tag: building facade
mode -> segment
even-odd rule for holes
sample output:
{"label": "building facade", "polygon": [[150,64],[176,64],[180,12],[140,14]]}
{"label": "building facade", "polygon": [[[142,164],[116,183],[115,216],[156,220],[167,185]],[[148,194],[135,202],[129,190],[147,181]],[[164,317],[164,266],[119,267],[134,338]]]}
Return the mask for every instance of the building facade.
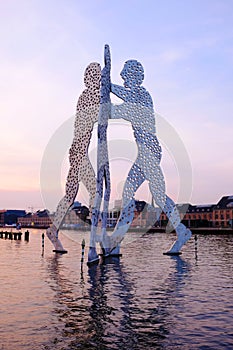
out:
{"label": "building facade", "polygon": [[[182,222],[189,228],[208,227],[218,228],[222,227],[223,228],[233,228],[233,196],[223,196],[217,204],[195,205],[188,204],[186,213],[183,216],[181,215]],[[166,226],[168,222],[166,215],[162,213],[160,217],[161,226]],[[179,204],[178,209],[179,211]]]}
{"label": "building facade", "polygon": [[44,211],[38,211],[35,213],[29,213],[27,214],[23,217],[19,217],[17,223],[23,227],[31,227],[44,228],[48,228],[51,224],[52,222],[47,210],[42,210]]}
{"label": "building facade", "polygon": [[[181,204],[177,205],[181,217],[181,221],[188,227],[193,228],[203,227],[224,228],[233,228],[233,196],[223,196],[218,202],[217,204],[195,205],[187,204]],[[23,227],[31,227],[46,228],[50,226],[52,222],[52,215],[48,215],[46,210],[26,214],[25,210],[0,210],[0,226],[16,224],[18,223]],[[166,227],[168,223],[168,220],[166,216],[159,208],[155,208],[155,212],[145,201],[141,201],[135,200],[135,206],[134,219],[130,227],[132,228]],[[89,209],[77,202],[68,212],[63,222],[63,228],[87,228],[91,223]],[[121,212],[121,202],[117,200],[115,207],[108,214],[107,226],[111,228],[115,227]]]}
{"label": "building facade", "polygon": [[0,226],[11,225],[16,225],[19,217],[22,217],[26,215],[26,211],[24,210],[9,209],[7,210],[1,210],[0,213]]}

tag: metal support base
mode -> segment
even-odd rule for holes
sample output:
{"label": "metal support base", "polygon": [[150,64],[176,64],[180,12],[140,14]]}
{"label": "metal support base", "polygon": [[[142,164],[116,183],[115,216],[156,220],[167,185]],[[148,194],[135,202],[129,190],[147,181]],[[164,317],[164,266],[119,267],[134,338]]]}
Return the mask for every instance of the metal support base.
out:
{"label": "metal support base", "polygon": [[89,249],[88,256],[88,260],[87,265],[89,266],[94,264],[98,264],[99,262],[99,256],[96,251],[96,248],[94,247],[90,247]]}
{"label": "metal support base", "polygon": [[66,254],[69,252],[66,250],[53,250],[53,252],[62,254]]}
{"label": "metal support base", "polygon": [[113,250],[107,249],[103,249],[102,247],[103,254],[101,254],[104,258],[111,257],[120,257],[123,255],[120,252],[120,245],[118,245],[118,246],[112,249]]}
{"label": "metal support base", "polygon": [[177,256],[182,254],[182,252],[171,252],[167,251],[169,252],[164,252],[163,255]]}

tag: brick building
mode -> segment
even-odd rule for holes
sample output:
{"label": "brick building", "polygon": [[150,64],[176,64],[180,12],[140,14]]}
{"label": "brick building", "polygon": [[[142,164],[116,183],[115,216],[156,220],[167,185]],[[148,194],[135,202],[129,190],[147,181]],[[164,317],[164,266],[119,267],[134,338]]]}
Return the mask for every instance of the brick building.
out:
{"label": "brick building", "polygon": [[[212,227],[216,228],[221,227],[225,228],[229,227],[233,227],[233,196],[223,196],[217,204],[193,205],[187,203],[187,210],[185,214],[181,216],[182,221],[186,226],[191,228],[200,227]],[[162,213],[160,217],[161,226],[166,226],[168,221],[166,215]],[[177,207],[180,212],[180,204]]]}
{"label": "brick building", "polygon": [[[180,213],[182,222],[188,227],[192,228],[199,227],[228,228],[233,227],[233,196],[223,196],[217,204],[194,205],[188,204],[178,204],[177,207]],[[34,227],[47,228],[52,224],[51,215],[49,216],[46,210],[38,211],[34,214],[30,213],[26,214],[25,210],[0,210],[0,226],[16,224],[18,222],[23,227]],[[135,200],[135,208],[134,219],[131,225],[132,228],[153,226],[158,227],[166,227],[168,220],[164,213],[160,213],[160,209],[158,207],[156,214],[145,201],[141,201]],[[63,227],[69,227],[80,228],[87,227],[91,224],[88,208],[76,202],[68,212],[63,222]],[[109,211],[107,223],[108,227],[114,227],[116,224],[121,212],[121,201],[116,201],[115,208]]]}
{"label": "brick building", "polygon": [[27,214],[23,217],[19,217],[18,220],[18,224],[20,224],[22,228],[23,227],[33,227],[44,228],[48,228],[52,222],[48,214],[47,210],[42,210],[44,211],[38,211],[35,213],[29,213]]}
{"label": "brick building", "polygon": [[213,215],[213,226],[216,227],[233,227],[233,196],[225,196],[220,199],[220,201],[214,206]]}

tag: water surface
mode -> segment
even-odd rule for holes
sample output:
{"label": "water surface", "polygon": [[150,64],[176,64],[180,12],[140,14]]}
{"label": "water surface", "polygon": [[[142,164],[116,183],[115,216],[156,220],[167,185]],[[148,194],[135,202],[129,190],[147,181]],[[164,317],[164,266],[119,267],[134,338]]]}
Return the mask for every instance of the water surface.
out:
{"label": "water surface", "polygon": [[56,349],[61,350],[84,349],[206,349],[233,349],[233,328],[232,324],[233,310],[232,294],[233,290],[233,235],[199,235],[197,256],[194,247],[194,239],[191,239],[183,249],[183,254],[178,257],[163,256],[162,252],[168,250],[175,237],[173,234],[155,233],[142,236],[138,233],[129,233],[129,243],[122,246],[123,257],[119,260],[114,258],[89,269],[84,263],[82,272],[80,267],[81,243],[83,236],[88,242],[88,232],[72,232],[61,236],[65,248],[70,252],[66,255],[57,255],[52,252],[53,247],[47,239],[45,243],[45,251],[42,257],[41,236],[42,230],[30,230],[30,242],[0,239],[0,278],[1,282],[0,315],[0,350],[23,350]]}

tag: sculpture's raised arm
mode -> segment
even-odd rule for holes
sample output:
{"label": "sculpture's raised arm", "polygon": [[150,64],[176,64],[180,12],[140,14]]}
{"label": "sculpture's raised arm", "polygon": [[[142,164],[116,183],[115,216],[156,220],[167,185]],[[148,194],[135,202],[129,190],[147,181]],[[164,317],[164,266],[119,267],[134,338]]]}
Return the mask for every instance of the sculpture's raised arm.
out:
{"label": "sculpture's raised arm", "polygon": [[111,83],[111,92],[118,97],[123,100],[125,100],[126,90],[124,87],[114,84]]}
{"label": "sculpture's raised arm", "polygon": [[110,72],[109,73],[110,75],[111,65],[111,58],[109,45],[106,44],[104,50],[104,61],[106,69]]}
{"label": "sculpture's raised arm", "polygon": [[102,68],[101,81],[101,101],[100,103],[102,104],[110,102],[110,95],[111,83],[110,76],[111,66],[111,62],[110,49],[108,45],[105,45],[104,52],[104,61],[105,65],[103,69]]}

